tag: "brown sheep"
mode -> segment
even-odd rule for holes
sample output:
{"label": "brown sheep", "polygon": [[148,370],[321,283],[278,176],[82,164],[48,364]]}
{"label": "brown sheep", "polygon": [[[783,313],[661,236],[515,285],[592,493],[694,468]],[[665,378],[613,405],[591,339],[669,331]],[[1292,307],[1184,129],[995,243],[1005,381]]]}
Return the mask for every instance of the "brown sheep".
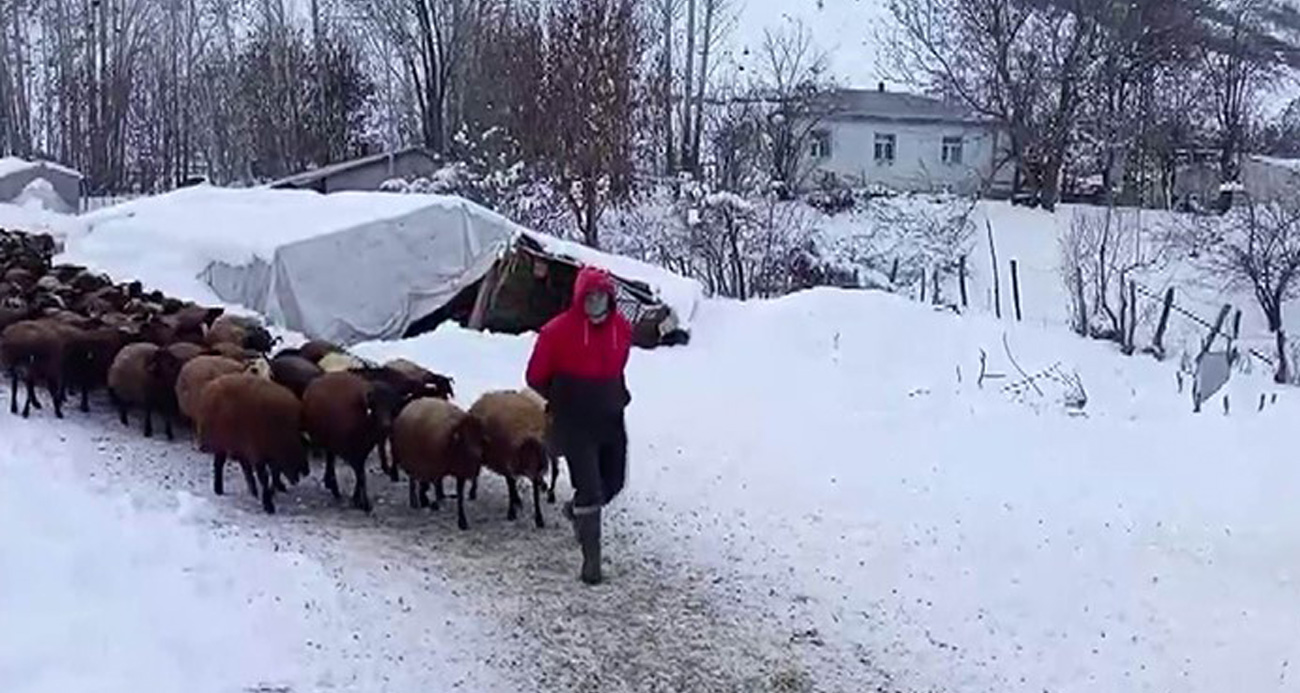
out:
{"label": "brown sheep", "polygon": [[353,470],[355,480],[352,498],[352,506],[370,513],[371,506],[366,487],[365,462],[371,451],[386,438],[390,430],[398,403],[396,395],[386,386],[369,382],[351,372],[324,373],[312,380],[303,393],[302,426],[314,446],[324,451],[326,460],[325,485],[336,498],[340,497],[335,471],[335,456],[341,457]]}
{"label": "brown sheep", "polygon": [[344,350],[337,345],[323,340],[312,340],[303,344],[298,350],[301,356],[315,363],[319,363],[322,358],[328,354],[341,352]]}
{"label": "brown sheep", "polygon": [[521,477],[530,479],[533,492],[535,525],[540,528],[545,526],[540,507],[541,493],[550,459],[546,443],[547,422],[545,409],[536,398],[518,391],[500,391],[483,394],[468,412],[482,423],[485,436],[484,466],[506,478],[509,494],[508,520],[516,520],[517,510],[523,503],[518,493],[517,479]]}
{"label": "brown sheep", "polygon": [[143,436],[152,437],[152,413],[157,410],[163,418],[166,434],[169,440],[174,439],[172,424],[177,408],[175,386],[182,364],[178,358],[168,350],[147,342],[129,344],[119,352],[109,370],[108,381],[111,398],[119,413],[119,418],[123,425],[128,425],[128,412],[131,407],[142,407],[144,414]]}
{"label": "brown sheep", "polygon": [[246,366],[238,361],[217,355],[201,355],[189,361],[183,365],[178,376],[176,386],[176,395],[180,413],[191,422],[196,421],[202,392],[206,385],[220,376],[242,372]]}
{"label": "brown sheep", "polygon": [[415,381],[435,388],[438,392],[437,396],[444,399],[454,398],[454,380],[450,377],[435,373],[409,360],[398,358],[384,363],[383,367],[397,372]]}
{"label": "brown sheep", "polygon": [[[377,387],[386,388],[398,402],[398,410],[404,404],[420,397],[433,397],[441,399],[450,399],[450,388],[437,383],[431,384],[404,374],[400,370],[385,366],[376,367],[364,366],[345,371],[363,378]],[[381,440],[377,447],[382,471],[388,475],[395,483],[400,478],[397,466],[390,463],[386,451],[385,440]],[[470,491],[469,499],[474,500],[476,496],[476,485]]]}
{"label": "brown sheep", "polygon": [[210,351],[225,357],[241,361],[249,361],[258,356],[255,352],[232,343],[226,342],[217,342],[219,343],[209,345]]}
{"label": "brown sheep", "polygon": [[28,318],[31,314],[28,303],[20,296],[7,296],[0,300],[0,331],[12,324]]}
{"label": "brown sheep", "polygon": [[131,339],[128,333],[116,327],[106,325],[91,329],[66,332],[64,375],[66,386],[73,391],[81,390],[81,411],[89,412],[89,394],[92,390],[106,386],[108,373],[117,354]]}
{"label": "brown sheep", "polygon": [[431,483],[441,488],[441,480],[448,475],[457,478],[458,525],[461,530],[469,529],[464,510],[465,483],[479,474],[483,461],[485,441],[480,421],[455,405],[437,398],[420,398],[407,405],[395,419],[392,436],[394,462],[408,473],[409,502],[413,508],[428,506],[427,491]]}
{"label": "brown sheep", "polygon": [[274,492],[283,489],[277,478],[282,474],[293,484],[308,474],[307,459],[301,431],[301,405],[289,390],[268,380],[244,372],[219,376],[202,389],[196,423],[200,449],[213,454],[213,490],[216,495],[224,495],[224,466],[228,457],[240,464],[250,491],[256,496],[260,482],[263,509],[269,514],[275,513]]}
{"label": "brown sheep", "polygon": [[65,343],[58,324],[48,320],[24,320],[10,325],[0,332],[0,362],[10,375],[11,402],[11,413],[17,414],[17,394],[19,374],[23,374],[26,386],[26,400],[22,413],[23,418],[28,417],[33,406],[38,409],[43,408],[35,394],[35,384],[38,379],[46,385],[53,401],[56,417],[62,418],[64,349]]}
{"label": "brown sheep", "polygon": [[200,355],[204,355],[207,351],[203,346],[189,342],[176,342],[165,347],[166,350],[183,363],[187,362]]}
{"label": "brown sheep", "polygon": [[288,353],[281,353],[270,361],[272,380],[290,389],[300,400],[309,384],[325,373],[318,365],[302,357]]}
{"label": "brown sheep", "polygon": [[214,320],[205,336],[206,343],[211,346],[224,342],[255,351],[262,354],[269,352],[275,342],[268,331],[254,319],[225,314]]}

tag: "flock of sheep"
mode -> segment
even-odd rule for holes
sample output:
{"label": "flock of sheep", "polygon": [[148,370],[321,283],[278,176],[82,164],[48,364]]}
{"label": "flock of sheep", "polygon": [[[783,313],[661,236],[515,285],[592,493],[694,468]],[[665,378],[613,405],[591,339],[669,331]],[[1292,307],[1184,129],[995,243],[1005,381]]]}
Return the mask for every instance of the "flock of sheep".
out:
{"label": "flock of sheep", "polygon": [[275,511],[274,495],[309,475],[309,456],[324,457],[324,486],[337,498],[341,497],[334,466],[339,458],[354,471],[352,506],[370,512],[364,464],[375,449],[383,471],[395,482],[406,472],[411,507],[429,507],[429,487],[435,490],[434,510],[444,497],[443,479],[451,476],[457,483],[458,527],[467,529],[464,498],[475,499],[479,472],[484,466],[507,479],[511,521],[523,504],[517,484],[521,477],[532,482],[535,525],[542,528],[541,489],[553,504],[558,465],[547,444],[545,402],[531,390],[490,392],[465,410],[453,403],[453,380],[401,359],[380,365],[367,362],[330,343],[314,341],[270,355],[277,342],[259,322],[144,290],[139,281],[121,284],[77,266],[51,264],[56,244],[49,236],[0,231],[0,362],[9,378],[11,413],[17,415],[20,380],[26,391],[21,416],[43,407],[35,387],[47,389],[55,415],[60,418],[69,393],[80,395],[80,410],[89,411],[89,393],[104,387],[124,426],[131,411],[141,412],[145,437],[152,436],[154,415],[160,416],[168,439],[173,439],[173,421],[191,422],[199,449],[213,455],[213,492],[223,495],[226,460],[239,463],[248,488],[269,514]]}

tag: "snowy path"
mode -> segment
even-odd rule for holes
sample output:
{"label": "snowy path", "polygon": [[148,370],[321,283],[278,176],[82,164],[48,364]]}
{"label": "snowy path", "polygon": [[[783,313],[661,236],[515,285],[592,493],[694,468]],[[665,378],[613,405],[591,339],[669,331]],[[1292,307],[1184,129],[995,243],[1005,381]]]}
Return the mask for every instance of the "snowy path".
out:
{"label": "snowy path", "polygon": [[[247,542],[265,552],[294,552],[320,564],[334,583],[334,611],[321,615],[329,625],[311,645],[313,685],[328,690],[409,690],[434,685],[437,690],[642,691],[788,691],[808,689],[792,643],[740,608],[738,589],[717,575],[690,564],[686,552],[664,551],[650,524],[617,510],[607,523],[607,586],[584,590],[574,579],[578,555],[556,506],[545,506],[548,527],[535,530],[528,512],[516,523],[505,521],[505,484],[485,475],[477,502],[468,503],[471,531],[459,532],[449,509],[431,515],[405,507],[405,487],[372,473],[369,480],[377,511],[370,518],[335,503],[319,484],[319,473],[290,489],[275,517],[264,516],[232,465],[227,471],[227,497],[212,497],[210,461],[192,449],[186,432],[175,443],[140,438],[137,425],[125,430],[99,401],[90,417],[77,412],[57,423],[37,412],[30,422],[4,416],[2,427],[32,441],[57,434],[48,455],[69,454],[75,470],[114,495],[129,490],[133,504],[174,513],[178,495],[199,507],[215,536]],[[345,491],[352,480],[342,472]]]}

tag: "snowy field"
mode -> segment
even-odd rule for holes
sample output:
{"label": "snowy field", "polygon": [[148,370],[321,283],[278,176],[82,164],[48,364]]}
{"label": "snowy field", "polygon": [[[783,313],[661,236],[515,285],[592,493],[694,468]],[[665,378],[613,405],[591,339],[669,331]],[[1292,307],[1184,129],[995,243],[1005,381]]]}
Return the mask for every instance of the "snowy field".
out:
{"label": "snowy field", "polygon": [[[6,691],[281,690],[1026,692],[1300,690],[1300,649],[1300,512],[1293,501],[1300,479],[1287,431],[1300,410],[1291,390],[1274,388],[1263,370],[1241,375],[1198,416],[1176,380],[1176,362],[1122,357],[1106,344],[1077,339],[1047,315],[1018,324],[981,315],[955,316],[882,293],[817,290],[767,302],[706,301],[695,317],[692,345],[632,355],[629,486],[607,520],[607,585],[589,590],[576,584],[577,550],[554,505],[545,509],[548,527],[505,521],[505,484],[490,478],[469,508],[471,531],[456,532],[452,512],[416,512],[405,507],[405,488],[371,474],[377,509],[369,518],[333,502],[315,475],[291,489],[281,514],[268,518],[246,493],[211,496],[210,465],[188,442],[146,441],[114,420],[101,400],[91,416],[0,418],[0,614],[22,626],[0,635],[0,688]],[[454,377],[465,403],[485,390],[519,385],[532,338],[471,333],[450,327],[409,341],[361,345],[356,351],[372,359],[407,356]],[[101,238],[93,246],[72,242],[69,256],[111,270],[121,260],[147,282],[183,284],[185,279]],[[1057,248],[1025,222],[1006,234],[995,220],[1000,255],[1051,267]],[[1068,406],[1076,374],[1088,400],[1082,411]]]}

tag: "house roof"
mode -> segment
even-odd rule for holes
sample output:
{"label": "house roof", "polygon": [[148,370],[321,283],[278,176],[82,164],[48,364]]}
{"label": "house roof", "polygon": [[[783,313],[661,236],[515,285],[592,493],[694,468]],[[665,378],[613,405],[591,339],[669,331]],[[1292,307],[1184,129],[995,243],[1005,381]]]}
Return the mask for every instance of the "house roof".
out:
{"label": "house roof", "polygon": [[896,122],[981,124],[990,124],[989,120],[960,105],[923,95],[879,90],[842,89],[834,92],[831,96],[832,113],[827,118],[833,120],[866,120]]}
{"label": "house roof", "polygon": [[267,187],[276,188],[287,188],[306,187],[322,179],[341,173],[368,166],[391,158],[396,158],[416,154],[424,156],[433,162],[433,157],[425,150],[419,147],[408,147],[408,148],[386,152],[328,165],[289,176],[269,183]]}

